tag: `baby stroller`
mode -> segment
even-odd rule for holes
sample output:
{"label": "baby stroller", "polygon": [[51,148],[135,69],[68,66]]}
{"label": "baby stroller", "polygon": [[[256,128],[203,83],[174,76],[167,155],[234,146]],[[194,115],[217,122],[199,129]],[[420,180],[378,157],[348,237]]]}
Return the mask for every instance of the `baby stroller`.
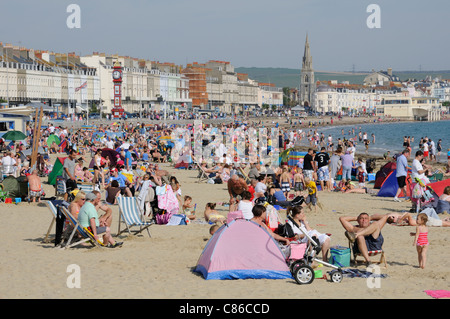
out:
{"label": "baby stroller", "polygon": [[[290,251],[289,257],[287,259],[287,263],[294,278],[298,284],[311,284],[315,278],[315,273],[312,267],[312,263],[315,261],[334,269],[328,272],[330,282],[339,283],[343,280],[343,273],[340,267],[333,265],[317,258],[315,256],[321,252],[321,244],[316,236],[311,237],[299,227],[299,228],[308,239],[308,243],[301,243],[298,241],[294,241],[289,245]],[[295,224],[295,222],[289,216],[288,218]]]}

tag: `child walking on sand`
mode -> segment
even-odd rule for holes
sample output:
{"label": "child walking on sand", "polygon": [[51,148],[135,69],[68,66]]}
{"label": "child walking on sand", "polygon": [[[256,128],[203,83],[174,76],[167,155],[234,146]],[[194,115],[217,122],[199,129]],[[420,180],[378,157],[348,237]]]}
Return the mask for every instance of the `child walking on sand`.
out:
{"label": "child walking on sand", "polygon": [[429,243],[428,240],[428,229],[426,225],[428,220],[428,216],[424,213],[420,213],[417,217],[417,224],[415,233],[410,233],[410,235],[415,237],[413,245],[416,246],[417,251],[418,255],[419,267],[423,269],[425,268],[426,260],[426,256]]}

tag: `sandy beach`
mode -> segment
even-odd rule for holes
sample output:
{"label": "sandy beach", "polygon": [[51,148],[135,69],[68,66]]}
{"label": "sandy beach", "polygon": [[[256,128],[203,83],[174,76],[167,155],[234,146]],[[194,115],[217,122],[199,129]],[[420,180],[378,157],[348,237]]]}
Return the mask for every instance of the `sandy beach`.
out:
{"label": "sandy beach", "polygon": [[[136,236],[121,235],[118,239],[124,241],[123,247],[117,249],[82,247],[66,250],[56,249],[52,243],[41,243],[51,222],[51,214],[44,203],[21,203],[17,205],[1,203],[0,208],[0,231],[2,235],[2,258],[0,262],[0,298],[12,299],[21,298],[31,299],[52,298],[108,298],[133,299],[137,298],[166,299],[226,299],[257,298],[272,299],[285,298],[295,292],[295,298],[391,299],[430,298],[423,290],[449,289],[449,271],[447,266],[450,262],[447,245],[450,239],[450,228],[434,227],[429,229],[430,245],[426,270],[418,268],[417,255],[410,232],[415,231],[415,227],[386,225],[382,232],[385,238],[384,248],[386,253],[388,267],[379,270],[388,277],[380,279],[380,288],[370,288],[365,278],[346,278],[340,283],[333,283],[318,278],[310,285],[299,285],[293,280],[205,280],[201,275],[192,272],[209,237],[209,225],[192,223],[185,226],[151,225],[151,239],[147,234]],[[306,213],[310,225],[321,232],[331,233],[332,245],[348,246],[348,242],[338,218],[344,215],[355,215],[364,211],[370,214],[407,211],[411,207],[409,202],[395,202],[390,198],[381,198],[365,194],[346,194],[330,192],[319,192],[318,197],[324,208],[316,213]],[[197,183],[197,170],[175,170],[168,164],[163,164],[164,168],[177,177],[180,182],[183,195],[190,195],[197,204],[197,218],[202,218],[206,202],[226,202],[229,198],[224,184]],[[80,288],[68,288],[67,281],[72,272],[70,264],[80,266]],[[113,214],[112,234],[116,235],[119,216],[118,206],[112,206]],[[43,184],[47,194],[54,194],[53,186]],[[227,214],[229,207],[217,207],[221,213]],[[324,271],[332,269],[324,267]]]}
{"label": "sandy beach", "polygon": [[[199,274],[192,272],[210,236],[209,231],[210,225],[193,223],[183,226],[151,225],[151,238],[146,234],[135,236],[121,235],[115,238],[124,242],[123,247],[117,249],[82,247],[65,250],[55,248],[53,243],[42,243],[53,216],[42,201],[38,203],[0,204],[0,231],[2,235],[2,257],[0,263],[0,299],[24,299],[70,299],[74,298],[125,299],[147,298],[154,299],[277,299],[291,297],[293,291],[297,299],[342,299],[431,299],[423,290],[448,290],[450,286],[448,279],[450,272],[447,266],[450,262],[447,245],[450,239],[450,228],[432,227],[428,230],[430,243],[426,270],[418,268],[417,255],[410,232],[415,231],[415,227],[386,225],[382,232],[385,239],[384,246],[388,267],[379,269],[386,277],[379,280],[379,287],[373,288],[365,278],[346,278],[340,283],[333,283],[318,278],[310,285],[299,285],[293,280],[206,280]],[[312,227],[323,233],[331,233],[331,245],[349,246],[343,228],[338,220],[340,216],[355,216],[361,212],[373,214],[408,211],[411,207],[411,202],[394,202],[392,198],[382,198],[366,194],[347,194],[331,192],[319,192],[318,197],[324,208],[316,213],[308,212],[307,219]],[[203,211],[207,202],[223,202],[229,200],[226,184],[197,183],[197,170],[176,170],[169,164],[161,164],[162,168],[167,170],[179,180],[183,195],[189,195],[197,205],[197,218],[203,218]],[[73,264],[80,267],[80,288],[69,288],[67,282],[71,275]],[[118,205],[113,205],[112,236],[117,234],[119,215]],[[47,184],[47,178],[42,178],[44,190],[51,197],[54,193],[54,187]],[[218,205],[217,210],[225,216],[228,212],[228,207]],[[345,123],[361,123],[361,119],[346,119]],[[378,159],[376,171],[384,161]],[[52,162],[60,155],[51,155]],[[285,218],[285,211],[280,211],[281,218]],[[332,269],[324,266],[324,272]],[[358,266],[362,271],[366,266]]]}

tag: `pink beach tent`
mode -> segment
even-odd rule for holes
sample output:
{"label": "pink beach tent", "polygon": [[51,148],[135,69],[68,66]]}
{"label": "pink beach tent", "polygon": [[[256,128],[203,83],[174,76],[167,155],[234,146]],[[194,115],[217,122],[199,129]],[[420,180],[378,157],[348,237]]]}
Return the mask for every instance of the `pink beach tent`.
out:
{"label": "pink beach tent", "polygon": [[277,243],[265,229],[253,221],[242,219],[236,219],[218,229],[209,241],[203,251],[199,259],[196,267],[194,271],[202,274],[206,280],[213,279],[292,279],[292,276],[286,263],[285,258],[280,248]]}

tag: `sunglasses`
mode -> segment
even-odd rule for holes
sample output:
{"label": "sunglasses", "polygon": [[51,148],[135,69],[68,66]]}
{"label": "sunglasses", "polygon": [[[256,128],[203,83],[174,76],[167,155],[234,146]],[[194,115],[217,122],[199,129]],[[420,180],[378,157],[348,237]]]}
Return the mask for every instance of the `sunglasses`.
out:
{"label": "sunglasses", "polygon": [[87,199],[85,198],[81,198],[79,199],[85,201]]}

